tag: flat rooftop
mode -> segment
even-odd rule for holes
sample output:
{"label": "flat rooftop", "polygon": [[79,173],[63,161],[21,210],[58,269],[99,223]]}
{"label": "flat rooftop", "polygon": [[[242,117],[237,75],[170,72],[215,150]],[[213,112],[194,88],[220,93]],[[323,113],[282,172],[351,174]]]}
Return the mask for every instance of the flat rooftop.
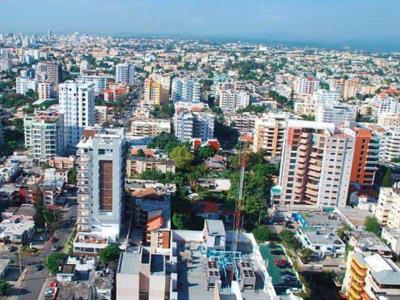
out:
{"label": "flat rooftop", "polygon": [[[204,265],[206,259],[199,251],[193,251],[192,260],[194,261],[188,265],[181,263],[178,264],[178,299],[202,300],[207,299],[213,299],[214,291],[213,287],[208,290],[205,280]],[[257,290],[245,289],[242,293],[243,299],[260,300],[267,300],[272,299],[263,290],[263,286],[257,286]],[[260,278],[257,278],[257,285],[262,284]],[[232,299],[224,297],[220,299]]]}
{"label": "flat rooftop", "polygon": [[134,251],[130,252],[124,252],[121,254],[118,266],[117,272],[123,274],[138,274],[141,261],[141,252],[137,251]]}

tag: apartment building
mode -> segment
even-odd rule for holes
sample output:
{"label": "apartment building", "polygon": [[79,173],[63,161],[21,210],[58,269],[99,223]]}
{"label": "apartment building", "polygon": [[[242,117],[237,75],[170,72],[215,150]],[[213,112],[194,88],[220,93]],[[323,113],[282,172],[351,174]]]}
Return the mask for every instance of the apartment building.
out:
{"label": "apartment building", "polygon": [[400,127],[392,127],[385,130],[381,130],[380,141],[380,145],[379,160],[382,162],[388,162],[392,161],[392,160],[400,157]]}
{"label": "apartment building", "polygon": [[193,138],[200,138],[204,142],[208,140],[213,138],[214,132],[215,115],[211,113],[203,112],[194,112],[182,110],[174,113],[174,127],[175,135],[179,141],[183,141],[184,142],[189,141]]}
{"label": "apartment building", "polygon": [[319,86],[319,80],[316,79],[312,77],[299,77],[294,80],[294,92],[297,94],[307,94],[311,95],[318,90]]}
{"label": "apartment building", "polygon": [[172,82],[172,86],[171,97],[173,102],[177,102],[181,101],[186,102],[200,102],[201,98],[201,85],[197,79],[189,78],[183,78],[175,77]]}
{"label": "apartment building", "polygon": [[145,136],[155,137],[163,132],[170,133],[171,131],[171,124],[170,120],[157,119],[147,118],[136,118],[131,121],[130,126],[130,133],[132,136],[136,136],[140,137]]}
{"label": "apartment building", "polygon": [[46,161],[49,159],[58,155],[62,155],[64,151],[64,138],[63,115],[54,110],[48,110],[46,111],[36,111],[34,114],[25,116],[24,121],[25,147],[31,151],[34,160],[39,161]]}
{"label": "apartment building", "polygon": [[156,171],[162,173],[175,173],[175,161],[165,158],[151,157],[129,156],[126,163],[126,176],[128,177],[148,171]]}
{"label": "apartment building", "polygon": [[159,106],[169,102],[169,96],[171,81],[168,75],[157,74],[153,74],[149,76],[151,77],[145,79],[144,86],[144,100],[146,103]]}
{"label": "apartment building", "polygon": [[47,81],[42,81],[44,82],[40,82],[39,81],[37,90],[38,94],[38,99],[40,100],[44,100],[51,99],[53,95],[53,85],[52,83]]}
{"label": "apartment building", "polygon": [[377,95],[369,100],[370,103],[372,107],[372,115],[377,118],[378,117],[382,114],[385,113],[390,113],[395,114],[400,113],[400,103],[399,99],[398,99],[384,95],[379,94],[381,95]]}
{"label": "apartment building", "polygon": [[348,135],[337,131],[334,124],[307,121],[289,120],[287,124],[284,144],[282,148],[281,168],[279,181],[282,191],[280,202],[281,205],[300,205],[333,206],[344,207],[346,203],[351,174],[354,146],[354,139]]}
{"label": "apartment building", "polygon": [[[98,129],[90,128],[84,131],[82,138],[77,147],[78,183],[78,211],[77,224],[78,234],[74,246],[74,252],[89,253],[97,252],[106,246],[108,242],[116,241],[120,232],[122,205],[123,187],[125,171],[125,143],[124,130],[120,128],[113,129],[107,128]],[[96,240],[107,242],[99,243],[96,247]]]}
{"label": "apartment building", "polygon": [[17,94],[26,95],[26,93],[30,90],[31,90],[36,93],[38,84],[36,80],[25,77],[17,77],[16,80],[16,92]]}
{"label": "apartment building", "polygon": [[379,197],[375,213],[376,218],[378,219],[379,223],[390,228],[400,228],[400,189],[397,186],[393,187],[380,187]]}
{"label": "apartment building", "polygon": [[282,148],[284,141],[285,134],[287,121],[289,116],[285,114],[268,114],[270,115],[265,115],[256,119],[254,124],[254,128],[253,143],[252,148],[253,152],[257,152],[261,150],[265,151],[267,156],[273,157],[280,156],[282,152]]}
{"label": "apartment building", "polygon": [[359,80],[358,78],[355,78],[351,79],[345,80],[343,90],[343,99],[348,100],[346,99],[355,98],[359,89]]}
{"label": "apartment building", "polygon": [[103,124],[107,123],[108,119],[108,107],[106,106],[97,106],[96,104],[95,109],[95,116],[94,120],[96,125],[103,126]]}
{"label": "apartment building", "polygon": [[250,104],[250,95],[248,92],[244,91],[239,91],[231,89],[226,89],[219,92],[219,107],[224,110],[235,110],[246,107]]}
{"label": "apartment building", "polygon": [[94,90],[96,95],[102,94],[106,88],[107,86],[107,76],[101,75],[81,75],[79,79],[80,82],[94,85]]}
{"label": "apartment building", "polygon": [[254,128],[255,126],[255,122],[258,117],[256,114],[252,114],[247,112],[244,113],[228,115],[228,125],[233,128],[237,130],[242,135],[246,135],[250,134],[253,135]]}
{"label": "apartment building", "polygon": [[400,113],[383,113],[378,116],[378,120],[377,124],[382,127],[384,128],[399,127],[400,125]]}
{"label": "apartment building", "polygon": [[367,128],[363,128],[353,127],[355,128],[345,129],[344,132],[354,138],[354,151],[352,168],[351,175],[351,179],[350,179],[352,183],[357,183],[362,186],[372,186],[374,183],[376,173],[378,169],[379,156],[380,150],[379,142],[379,138],[375,135],[373,131]]}
{"label": "apartment building", "polygon": [[135,83],[134,73],[135,73],[133,65],[128,63],[121,63],[116,65],[115,82],[118,83],[122,83],[131,85]]}
{"label": "apartment building", "polygon": [[95,113],[94,106],[94,84],[77,83],[70,80],[59,85],[59,107],[60,113],[64,115],[64,136],[65,142],[64,142],[66,149],[69,153],[73,153],[82,135],[83,129],[86,127],[94,125],[94,117]]}
{"label": "apartment building", "polygon": [[359,252],[354,252],[349,254],[345,277],[343,284],[343,290],[346,294],[349,300],[358,300],[369,299],[373,300],[386,299],[394,299],[400,297],[400,269],[391,259],[382,257],[379,254],[369,255]]}
{"label": "apartment building", "polygon": [[47,81],[48,81],[56,85],[60,83],[62,80],[62,67],[60,62],[55,61],[53,62],[46,62],[45,65],[45,69],[46,77]]}
{"label": "apartment building", "polygon": [[357,109],[355,106],[343,103],[337,102],[326,102],[317,104],[315,115],[315,120],[318,122],[335,123],[333,124],[339,125],[348,122],[355,121],[357,116]]}

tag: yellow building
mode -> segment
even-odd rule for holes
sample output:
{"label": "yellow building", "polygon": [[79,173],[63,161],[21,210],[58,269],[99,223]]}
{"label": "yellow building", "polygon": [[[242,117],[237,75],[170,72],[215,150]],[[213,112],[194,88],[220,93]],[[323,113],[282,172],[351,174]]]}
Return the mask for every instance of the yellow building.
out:
{"label": "yellow building", "polygon": [[368,267],[364,260],[362,255],[359,253],[354,253],[351,257],[350,264],[348,268],[349,274],[349,281],[347,293],[349,300],[359,300],[363,299],[363,295],[364,291],[366,275],[367,275]]}
{"label": "yellow building", "polygon": [[144,85],[144,98],[145,102],[151,104],[159,106],[164,104],[168,102],[169,98],[170,82],[170,77],[167,75],[156,74],[152,74],[150,77],[145,80]]}

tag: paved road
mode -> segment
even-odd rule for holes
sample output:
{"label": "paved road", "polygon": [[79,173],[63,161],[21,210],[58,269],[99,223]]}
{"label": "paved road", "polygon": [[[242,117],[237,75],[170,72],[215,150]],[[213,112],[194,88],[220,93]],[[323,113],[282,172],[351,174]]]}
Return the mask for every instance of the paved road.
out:
{"label": "paved road", "polygon": [[[52,245],[50,241],[47,241],[44,246],[44,250],[42,251],[40,255],[27,257],[22,259],[22,264],[27,267],[26,275],[19,290],[18,300],[25,300],[42,299],[39,294],[46,279],[48,275],[48,272],[46,268],[40,271],[33,271],[33,265],[39,263],[52,252]],[[77,206],[73,204],[65,213],[59,229],[55,231],[54,236],[56,236],[59,240],[57,244],[63,247],[67,241],[69,236],[74,229],[77,213]],[[66,222],[67,220],[72,220],[69,225]]]}

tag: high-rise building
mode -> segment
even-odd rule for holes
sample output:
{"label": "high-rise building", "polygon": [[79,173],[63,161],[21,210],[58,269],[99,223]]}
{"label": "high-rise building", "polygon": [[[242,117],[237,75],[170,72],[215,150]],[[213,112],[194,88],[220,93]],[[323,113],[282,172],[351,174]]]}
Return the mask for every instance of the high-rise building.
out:
{"label": "high-rise building", "polygon": [[379,141],[378,136],[374,135],[373,131],[367,128],[362,128],[354,127],[356,128],[345,129],[344,132],[354,138],[354,151],[351,175],[350,181],[353,183],[357,183],[363,186],[372,186],[374,183],[376,173],[378,169],[379,153]]}
{"label": "high-rise building", "polygon": [[380,143],[379,160],[382,162],[390,162],[394,159],[396,159],[400,157],[400,127],[391,127],[393,128],[389,128],[386,130],[382,130],[380,133]]}
{"label": "high-rise building", "polygon": [[354,79],[349,79],[345,81],[343,91],[343,99],[355,98],[357,94],[359,85],[359,79],[357,78],[352,78]]}
{"label": "high-rise building", "polygon": [[58,155],[62,155],[64,151],[64,142],[63,115],[53,110],[49,110],[45,111],[37,111],[31,115],[26,115],[24,119],[25,147],[29,149],[32,153],[34,161],[46,161],[49,159]]}
{"label": "high-rise building", "polygon": [[348,256],[347,266],[343,284],[343,289],[349,300],[376,299],[394,299],[400,297],[400,268],[389,258],[385,258],[379,254],[369,255],[362,252],[351,252]]}
{"label": "high-rise building", "polygon": [[190,78],[181,78],[175,77],[172,82],[172,101],[175,102],[181,101],[186,102],[200,102],[201,98],[201,86],[198,80]]}
{"label": "high-rise building", "polygon": [[250,104],[250,94],[245,91],[240,91],[229,89],[227,90],[222,90],[219,94],[219,107],[224,110],[234,110],[246,107]]}
{"label": "high-rise building", "polygon": [[0,71],[8,72],[11,68],[12,66],[12,62],[10,58],[6,57],[5,58],[1,58],[0,61]]}
{"label": "high-rise building", "polygon": [[82,83],[94,84],[95,93],[96,95],[101,94],[102,94],[104,90],[107,86],[107,78],[106,76],[98,75],[81,75],[79,81],[84,82]]}
{"label": "high-rise building", "polygon": [[134,66],[128,63],[119,63],[121,64],[117,64],[116,69],[116,76],[115,74],[116,80],[115,78],[116,83],[123,83],[132,85],[135,82],[134,77]]}
{"label": "high-rise building", "polygon": [[64,116],[64,128],[65,132],[64,134],[66,150],[70,153],[75,151],[75,148],[81,138],[83,130],[86,127],[94,125],[94,117],[95,113],[94,106],[94,85],[92,84],[77,83],[72,81],[68,81],[59,85],[59,107],[60,111]]}
{"label": "high-rise building", "polygon": [[339,125],[346,122],[355,121],[357,116],[357,109],[355,106],[339,102],[328,102],[326,103],[321,103],[317,105],[315,116],[315,120],[318,122],[335,123],[333,124]]}
{"label": "high-rise building", "polygon": [[215,115],[210,113],[202,112],[179,111],[174,114],[174,125],[175,135],[177,139],[184,142],[189,141],[193,138],[199,138],[203,141],[213,138],[214,133],[214,129]]}
{"label": "high-rise building", "polygon": [[46,62],[46,70],[47,80],[52,83],[55,84],[59,84],[62,80],[62,67],[60,63],[55,61],[53,62]]}
{"label": "high-rise building", "polygon": [[[121,221],[123,188],[125,169],[125,143],[124,130],[121,128],[112,129],[106,128],[99,129],[91,128],[86,128],[82,136],[82,139],[77,146],[78,166],[77,184],[78,190],[78,211],[77,224],[78,236],[74,244],[74,250],[77,252],[97,252],[111,242],[115,242],[119,238]],[[90,245],[96,243],[92,240],[103,241],[96,244],[98,245]]]}
{"label": "high-rise building", "polygon": [[168,102],[169,100],[170,85],[171,85],[170,77],[168,75],[156,74],[151,74],[150,77],[145,80],[144,87],[144,101],[149,104],[157,105],[159,106]]}
{"label": "high-rise building", "polygon": [[253,144],[253,152],[257,152],[261,150],[265,151],[267,156],[273,157],[280,156],[282,151],[282,146],[283,146],[288,116],[284,114],[271,114],[258,117],[255,121],[254,127]]}
{"label": "high-rise building", "polygon": [[298,77],[294,82],[294,89],[295,93],[300,94],[307,94],[311,95],[318,90],[319,86],[319,80],[312,78],[314,77],[308,77],[306,78],[302,77]]}
{"label": "high-rise building", "polygon": [[384,226],[388,226],[390,228],[400,228],[400,189],[397,187],[380,187],[379,193],[379,197],[377,205],[375,212],[375,215],[379,223]]}
{"label": "high-rise building", "polygon": [[34,92],[36,92],[38,83],[37,82],[35,79],[26,78],[22,77],[17,77],[16,80],[16,92],[17,94],[26,95],[26,93],[30,90],[32,90]]}
{"label": "high-rise building", "polygon": [[400,113],[400,100],[392,97],[387,97],[383,95],[378,95],[371,99],[370,98],[370,102],[372,107],[372,113],[374,117],[377,117],[384,113],[390,113],[395,114]]}
{"label": "high-rise building", "polygon": [[287,125],[284,143],[282,150],[281,165],[279,181],[282,191],[279,205],[298,205],[333,206],[342,207],[346,206],[349,185],[350,181],[354,148],[354,139],[349,135],[337,132],[334,124],[307,121],[289,120]]}
{"label": "high-rise building", "polygon": [[44,82],[40,82],[39,81],[37,90],[38,92],[38,99],[41,100],[51,99],[52,98],[53,90],[53,85],[51,82],[45,81]]}

